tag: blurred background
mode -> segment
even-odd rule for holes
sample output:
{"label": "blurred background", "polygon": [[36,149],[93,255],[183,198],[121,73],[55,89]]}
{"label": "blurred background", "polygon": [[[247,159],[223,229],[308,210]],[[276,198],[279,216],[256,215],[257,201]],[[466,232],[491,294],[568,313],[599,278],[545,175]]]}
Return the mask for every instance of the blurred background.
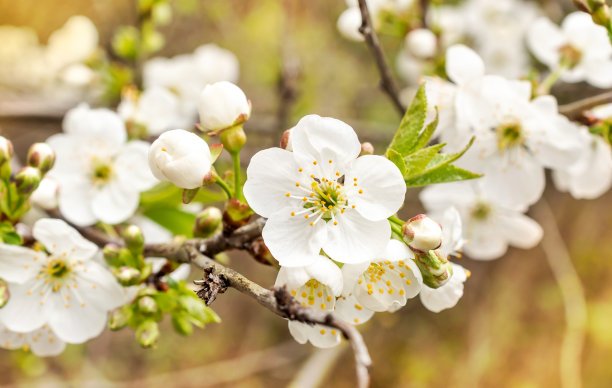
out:
{"label": "blurred background", "polygon": [[[465,285],[465,294],[456,307],[437,314],[425,310],[416,299],[395,314],[381,313],[360,328],[373,358],[372,387],[541,387],[572,386],[575,371],[582,369],[581,378],[585,387],[604,387],[612,385],[612,193],[590,201],[578,201],[549,187],[544,198],[550,205],[552,215],[539,203],[530,214],[545,227],[545,242],[530,252],[512,248],[505,257],[489,263],[458,259],[473,274]],[[343,0],[173,0],[175,12],[171,23],[160,28],[167,43],[156,55],[169,56],[190,52],[204,43],[214,43],[233,52],[240,59],[240,86],[254,104],[252,118],[246,126],[250,149],[245,154],[245,163],[256,150],[278,144],[280,134],[305,114],[314,113],[350,122],[363,140],[370,140],[381,153],[400,120],[386,96],[378,88],[378,73],[365,45],[343,39],[336,29],[337,18],[347,6]],[[293,342],[284,321],[232,289],[211,305],[224,322],[210,325],[186,338],[175,333],[168,321],[156,350],[140,348],[129,329],[103,335],[83,345],[69,345],[61,357],[39,358],[27,352],[0,350],[0,386],[13,387],[272,387],[291,385],[295,387],[354,387],[353,354],[347,346],[325,351]],[[72,15],[86,15],[98,28],[101,46],[109,51],[112,37],[118,26],[138,24],[138,11],[133,1],[32,0],[0,1],[0,25],[32,26],[42,43]],[[62,109],[28,114],[31,99],[0,93],[9,103],[23,107],[18,114],[4,111],[0,117],[0,133],[12,140],[22,155],[30,144],[61,130]],[[277,272],[254,261],[248,255],[230,253],[231,265],[265,287],[272,286]],[[581,285],[576,283],[571,267],[559,266],[553,275],[550,262],[568,253],[583,287],[588,315],[586,322],[581,319]],[[556,18],[572,10],[570,3],[551,0],[540,4]],[[401,216],[406,217],[422,212],[415,190],[409,192]],[[384,36],[383,43],[392,64],[402,40]],[[590,90],[582,87],[557,91],[561,101],[573,100]],[[570,372],[559,367],[562,353],[566,363],[579,366]],[[557,227],[565,244],[555,239]]]}

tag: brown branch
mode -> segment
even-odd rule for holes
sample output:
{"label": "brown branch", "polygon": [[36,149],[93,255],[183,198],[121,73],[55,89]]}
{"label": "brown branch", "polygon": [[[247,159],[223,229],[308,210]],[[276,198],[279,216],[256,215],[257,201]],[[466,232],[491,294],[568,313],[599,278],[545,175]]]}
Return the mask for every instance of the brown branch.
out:
{"label": "brown branch", "polygon": [[586,98],[567,104],[559,106],[559,112],[566,117],[571,120],[578,120],[582,117],[584,112],[594,107],[604,104],[612,102],[612,90],[604,93]]}
{"label": "brown branch", "polygon": [[[350,343],[353,349],[355,357],[357,381],[357,387],[364,388],[369,387],[369,369],[372,363],[366,346],[361,335],[355,327],[337,318],[332,314],[302,306],[298,301],[294,299],[284,287],[271,290],[264,288],[248,279],[239,273],[211,259],[192,247],[186,249],[190,262],[205,271],[206,279],[195,283],[205,287],[206,291],[205,295],[209,295],[210,291],[214,292],[214,296],[225,291],[226,287],[231,287],[252,298],[267,309],[284,318],[310,324],[319,324],[338,329]],[[213,284],[209,281],[214,273]],[[212,300],[204,300],[208,304]]]}
{"label": "brown branch", "polygon": [[358,0],[362,18],[362,23],[359,29],[360,32],[364,37],[370,51],[374,57],[381,77],[380,86],[392,101],[399,114],[403,116],[407,108],[400,102],[398,88],[394,81],[389,67],[377,36],[374,30],[370,14],[365,0]]}
{"label": "brown branch", "polygon": [[429,0],[421,0],[419,1],[420,11],[421,12],[420,17],[421,27],[424,28],[428,28],[427,21],[427,13],[429,4]]}
{"label": "brown branch", "polygon": [[59,210],[55,209],[51,210],[46,211],[48,215],[54,218],[62,219],[77,230],[82,236],[91,241],[100,247],[102,247],[107,244],[111,243],[119,245],[123,245],[122,240],[112,237],[107,234],[101,230],[95,227],[91,226],[84,227],[76,225],[68,220],[61,214]]}

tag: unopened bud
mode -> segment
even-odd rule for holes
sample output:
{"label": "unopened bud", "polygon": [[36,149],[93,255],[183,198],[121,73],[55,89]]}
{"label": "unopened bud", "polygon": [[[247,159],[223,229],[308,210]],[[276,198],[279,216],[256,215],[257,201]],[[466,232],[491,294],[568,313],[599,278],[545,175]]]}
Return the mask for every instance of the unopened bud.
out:
{"label": "unopened bud", "polygon": [[194,237],[205,238],[210,236],[214,234],[220,230],[223,216],[222,211],[215,207],[208,207],[203,210],[196,216],[195,223],[193,229],[193,233]]}
{"label": "unopened bud", "polygon": [[259,262],[266,265],[277,265],[278,263],[269,250],[264,241],[261,237],[252,242],[249,248],[249,250],[253,257]]}
{"label": "unopened bud", "polygon": [[114,244],[110,243],[112,244],[107,244],[103,249],[103,256],[108,265],[114,267],[118,266],[120,263],[119,257],[120,255],[120,249],[118,245]]}
{"label": "unopened bud", "polygon": [[156,343],[159,338],[160,334],[159,328],[156,322],[151,320],[147,320],[140,324],[137,329],[136,334],[136,338],[141,346],[146,348],[153,347]]}
{"label": "unopened bud", "polygon": [[155,300],[155,299],[150,296],[143,296],[138,299],[138,309],[141,313],[149,315],[156,313],[158,310],[158,306]]}
{"label": "unopened bud", "polygon": [[246,142],[246,135],[243,129],[243,125],[238,125],[223,131],[220,135],[220,139],[221,143],[226,151],[234,153],[240,151]]}
{"label": "unopened bud", "polygon": [[610,7],[606,4],[604,0],[599,1],[594,1],[592,8],[592,14],[591,14],[593,22],[599,25],[606,27],[610,24]]}
{"label": "unopened bud", "polygon": [[292,128],[284,131],[281,137],[280,144],[280,148],[284,149],[288,151],[293,151],[291,139],[291,134]]}
{"label": "unopened bud", "polygon": [[361,150],[359,156],[368,155],[373,155],[374,153],[374,149],[373,145],[369,142],[365,142],[361,144]]}
{"label": "unopened bud", "polygon": [[13,146],[11,142],[12,141],[10,141],[4,137],[0,136],[0,165],[2,165],[7,162],[12,158],[13,152]]}
{"label": "unopened bud", "polygon": [[129,308],[121,307],[110,312],[109,317],[108,325],[110,330],[115,331],[119,330],[127,326],[128,322],[129,312]]}
{"label": "unopened bud", "polygon": [[8,286],[7,282],[2,279],[0,279],[0,308],[4,307],[8,302],[10,297],[9,287]]}
{"label": "unopened bud", "polygon": [[239,87],[232,83],[227,81],[221,81],[206,86],[201,93],[199,103],[199,109],[200,125],[201,129],[207,132],[212,131],[221,131],[242,124],[248,120],[251,112],[251,105],[243,91]]}
{"label": "unopened bud", "polygon": [[17,189],[18,193],[22,195],[28,195],[35,191],[39,185],[42,179],[41,171],[37,168],[29,166],[26,166],[17,173],[15,177],[15,182]]}
{"label": "unopened bud", "polygon": [[439,248],[442,242],[442,229],[440,225],[424,214],[420,214],[408,220],[402,227],[403,238],[407,245],[415,252],[425,252]]}
{"label": "unopened bud", "polygon": [[430,29],[420,28],[410,31],[405,38],[406,47],[415,57],[423,59],[430,58],[435,55],[437,48],[437,39],[435,34]]}
{"label": "unopened bud", "polygon": [[131,286],[136,284],[140,281],[141,273],[137,269],[127,266],[121,266],[121,267],[113,269],[113,273],[120,284],[124,286]]}
{"label": "unopened bud", "polygon": [[144,246],[144,238],[143,234],[141,230],[138,226],[134,225],[130,225],[125,228],[122,234],[124,240],[127,248],[134,254],[137,255],[142,253]]}
{"label": "unopened bud", "polygon": [[55,153],[50,146],[45,143],[35,143],[30,146],[27,157],[27,164],[32,167],[35,167],[39,169],[43,175],[47,173],[53,166],[56,158]]}
{"label": "unopened bud", "polygon": [[424,253],[415,253],[415,261],[423,277],[423,283],[432,288],[438,288],[445,284],[452,277],[452,266],[445,257],[442,257],[438,250],[431,250]]}

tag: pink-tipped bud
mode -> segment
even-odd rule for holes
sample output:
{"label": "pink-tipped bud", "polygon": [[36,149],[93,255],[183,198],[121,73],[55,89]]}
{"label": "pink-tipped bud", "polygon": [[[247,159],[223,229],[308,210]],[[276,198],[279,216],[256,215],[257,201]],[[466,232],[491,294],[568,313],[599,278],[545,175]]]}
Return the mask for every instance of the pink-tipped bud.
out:
{"label": "pink-tipped bud", "polygon": [[30,146],[27,157],[27,164],[32,167],[35,167],[39,169],[43,175],[47,173],[53,166],[56,158],[55,153],[50,146],[45,143],[35,143]]}
{"label": "pink-tipped bud", "polygon": [[11,142],[7,139],[4,137],[0,136],[0,165],[2,165],[7,162],[12,158],[13,152],[13,146]]}
{"label": "pink-tipped bud", "polygon": [[282,134],[280,142],[280,148],[284,149],[288,151],[293,151],[292,147],[291,136],[291,132],[293,128],[286,130]]}
{"label": "pink-tipped bud", "polygon": [[365,142],[361,144],[361,150],[359,156],[368,155],[373,155],[374,153],[374,149],[373,145],[369,142]]}
{"label": "pink-tipped bud", "polygon": [[26,166],[17,173],[15,177],[15,182],[17,189],[18,193],[22,195],[29,195],[33,193],[38,187],[42,179],[41,171],[37,168],[29,166]]}
{"label": "pink-tipped bud", "polygon": [[442,242],[442,229],[440,225],[424,214],[419,214],[406,222],[402,228],[403,236],[404,240],[413,251],[420,252],[425,252],[439,248]]}

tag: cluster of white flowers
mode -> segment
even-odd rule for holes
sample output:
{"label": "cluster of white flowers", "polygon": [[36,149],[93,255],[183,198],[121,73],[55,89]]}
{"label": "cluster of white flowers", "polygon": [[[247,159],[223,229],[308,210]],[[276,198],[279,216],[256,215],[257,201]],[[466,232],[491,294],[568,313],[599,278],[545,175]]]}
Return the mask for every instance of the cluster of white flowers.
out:
{"label": "cluster of white flowers", "polygon": [[143,74],[144,90],[140,93],[135,90],[129,89],[125,92],[117,111],[127,125],[141,127],[150,135],[157,135],[167,130],[177,128],[191,128],[195,124],[198,110],[198,101],[203,88],[207,85],[222,81],[237,82],[239,75],[239,62],[234,54],[213,44],[207,44],[197,48],[193,53],[180,55],[170,58],[157,57],[147,61],[144,65]]}
{"label": "cluster of white flowers", "polygon": [[[4,85],[0,90],[0,113],[21,114],[35,112],[42,114],[63,110],[75,105],[80,101],[96,99],[98,92],[92,85],[96,77],[96,73],[84,63],[93,56],[98,48],[98,32],[92,21],[83,16],[73,16],[60,28],[51,34],[46,45],[41,45],[34,30],[26,27],[0,26],[0,39],[3,43],[0,49],[0,84]],[[22,101],[21,105],[13,103],[17,101]],[[27,105],[22,103],[28,101]]]}

